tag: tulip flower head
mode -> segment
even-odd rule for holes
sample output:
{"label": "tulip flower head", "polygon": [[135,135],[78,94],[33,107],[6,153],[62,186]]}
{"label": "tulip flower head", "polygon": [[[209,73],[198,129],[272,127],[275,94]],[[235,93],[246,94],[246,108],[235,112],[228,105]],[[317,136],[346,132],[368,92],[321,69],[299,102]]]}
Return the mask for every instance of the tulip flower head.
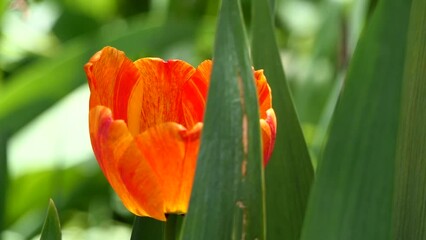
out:
{"label": "tulip flower head", "polygon": [[[165,222],[165,213],[174,213],[183,214],[187,212],[200,142],[207,93],[212,65],[212,61],[206,60],[196,68],[181,60],[172,60],[166,61],[156,58],[143,58],[133,62],[122,52],[112,47],[105,47],[94,55],[84,67],[90,88],[90,99],[89,128],[92,147],[99,165],[105,176],[128,210],[138,216],[148,216]],[[263,71],[254,71],[260,109],[260,123],[262,136],[264,165],[268,162],[274,145],[276,130],[276,120],[272,105],[271,91],[266,81]]]}

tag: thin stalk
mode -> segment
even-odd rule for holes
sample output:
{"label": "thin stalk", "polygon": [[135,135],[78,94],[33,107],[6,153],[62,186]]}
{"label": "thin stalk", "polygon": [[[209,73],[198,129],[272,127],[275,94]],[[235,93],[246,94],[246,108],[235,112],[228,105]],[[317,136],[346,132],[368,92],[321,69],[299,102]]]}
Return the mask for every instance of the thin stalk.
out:
{"label": "thin stalk", "polygon": [[180,232],[183,220],[183,216],[181,215],[171,214],[167,216],[167,221],[165,225],[164,238],[164,240],[174,240],[179,238]]}
{"label": "thin stalk", "polygon": [[142,217],[136,216],[133,225],[131,240],[141,240],[145,239],[154,240],[162,240],[164,236],[165,228],[165,222],[163,222],[147,217]]}

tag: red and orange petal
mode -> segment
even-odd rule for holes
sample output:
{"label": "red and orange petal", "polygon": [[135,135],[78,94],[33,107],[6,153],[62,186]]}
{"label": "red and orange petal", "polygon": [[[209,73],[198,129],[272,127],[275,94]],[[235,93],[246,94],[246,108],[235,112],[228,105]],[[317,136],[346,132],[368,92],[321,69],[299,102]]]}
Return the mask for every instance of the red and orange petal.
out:
{"label": "red and orange petal", "polygon": [[[197,75],[197,70],[186,62],[179,60],[172,60],[166,61],[156,58],[143,58],[133,63],[122,52],[110,47],[107,47],[95,54],[85,66],[86,73],[91,91],[90,108],[100,105],[110,108],[115,119],[123,119],[127,124],[133,136],[159,123],[168,122],[176,122],[190,128],[197,122],[202,120],[204,109],[207,82],[202,79],[190,79],[193,75]],[[187,95],[183,96],[183,89],[190,88],[185,85],[192,85],[192,93],[198,92],[199,98]],[[185,104],[195,106],[194,112],[188,111],[183,104],[183,99]]]}
{"label": "red and orange petal", "polygon": [[266,166],[271,156],[275,144],[276,134],[276,124],[277,124],[274,110],[271,108],[266,111],[266,115],[267,115],[266,119],[261,119],[260,121],[261,133],[262,137],[263,157],[263,166]]}
{"label": "red and orange petal", "polygon": [[[178,60],[163,61],[157,58],[144,58],[133,63],[122,52],[110,47],[106,47],[92,57],[85,67],[91,92],[89,125],[92,144],[95,154],[101,168],[111,185],[120,197],[127,208],[136,215],[148,216],[165,221],[165,213],[185,213],[188,207],[198,150],[208,86],[212,65],[210,60],[204,61],[195,69],[184,61]],[[271,92],[262,71],[254,71],[259,100],[264,159],[265,166],[271,154],[275,139],[276,129],[275,115],[271,107]]]}
{"label": "red and orange petal", "polygon": [[259,106],[260,116],[261,119],[266,119],[267,117],[267,110],[272,109],[272,100],[271,91],[266,79],[265,74],[264,76],[263,70],[258,70],[254,72],[255,83],[256,85],[259,102]]}
{"label": "red and orange petal", "polygon": [[[138,60],[134,63],[140,74],[137,84],[134,88],[133,93],[128,101],[131,103],[137,103],[132,110],[128,112],[129,122],[129,127],[132,132],[142,132],[160,123],[169,122],[176,122],[190,128],[193,126],[185,124],[185,118],[182,106],[182,90],[183,86],[195,72],[195,68],[183,61],[179,60],[174,60],[164,61],[160,59],[145,58]],[[191,113],[187,113],[187,117],[191,117]]]}
{"label": "red and orange petal", "polygon": [[[165,219],[163,211],[164,206],[161,186],[159,181],[148,165],[143,159],[141,153],[137,147],[125,124],[122,120],[113,120],[111,112],[108,108],[102,106],[98,106],[91,109],[89,115],[89,125],[92,144],[93,149],[99,164],[104,174],[115,191],[120,197],[124,205],[132,212],[137,215],[146,216],[151,216],[161,220]],[[134,181],[136,176],[139,182],[143,184],[144,189],[133,188],[134,182],[129,187],[126,183]],[[143,174],[136,175],[136,172],[143,172]]]}
{"label": "red and orange petal", "polygon": [[101,106],[90,109],[89,123],[93,149],[101,169],[115,191],[120,197],[126,207],[134,214],[142,216],[150,216],[159,220],[166,220],[165,213],[186,213],[191,191],[202,124],[198,123],[189,131],[181,125],[171,122],[158,125],[134,137],[130,133],[123,120],[113,120],[111,112],[108,108]]}
{"label": "red and orange petal", "polygon": [[124,53],[113,48],[109,47],[106,47],[95,54],[84,67],[86,72],[91,93],[90,100],[90,108],[100,105],[110,108],[116,119],[121,119],[127,122],[128,110],[128,99],[139,77],[139,72],[131,60],[126,57]]}

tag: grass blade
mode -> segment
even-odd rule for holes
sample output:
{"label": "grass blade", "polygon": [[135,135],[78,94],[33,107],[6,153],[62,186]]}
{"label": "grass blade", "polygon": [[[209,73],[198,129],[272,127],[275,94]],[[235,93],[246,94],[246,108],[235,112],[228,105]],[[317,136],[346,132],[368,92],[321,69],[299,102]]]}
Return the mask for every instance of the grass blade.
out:
{"label": "grass blade", "polygon": [[40,240],[60,240],[62,237],[60,223],[58,213],[54,203],[52,199],[50,199],[47,214],[42,230]]}

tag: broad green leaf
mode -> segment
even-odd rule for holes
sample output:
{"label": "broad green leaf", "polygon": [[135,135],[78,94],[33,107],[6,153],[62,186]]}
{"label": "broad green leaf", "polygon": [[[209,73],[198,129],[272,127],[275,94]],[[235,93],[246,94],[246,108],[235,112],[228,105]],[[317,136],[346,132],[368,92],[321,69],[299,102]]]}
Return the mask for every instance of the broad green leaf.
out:
{"label": "broad green leaf", "polygon": [[398,135],[396,159],[396,176],[394,213],[393,218],[394,222],[393,227],[395,239],[426,239],[426,131],[426,17],[425,13],[426,5],[426,1],[422,0],[413,0],[411,9],[407,43],[407,53],[405,63],[404,81],[402,88],[402,99],[400,125]]}
{"label": "broad green leaf", "polygon": [[40,239],[43,240],[58,240],[62,239],[61,229],[60,224],[58,213],[54,203],[52,199],[50,199],[47,214],[42,230]]}
{"label": "broad green leaf", "polygon": [[313,176],[313,170],[308,151],[294,107],[291,95],[288,88],[275,37],[271,11],[266,1],[260,0],[253,0],[252,39],[252,53],[254,65],[256,69],[263,68],[269,83],[272,90],[273,101],[273,105],[277,118],[277,134],[274,152],[265,171],[266,188],[267,232],[268,239],[282,239],[284,235],[286,239],[299,239],[309,191]]}
{"label": "broad green leaf", "polygon": [[218,22],[214,52],[214,61],[207,101],[206,112],[196,173],[190,202],[189,211],[185,219],[181,236],[184,239],[265,239],[265,233],[263,191],[263,173],[261,153],[261,144],[259,122],[258,101],[253,79],[253,71],[251,67],[239,2],[240,1],[222,1]]}
{"label": "broad green leaf", "polygon": [[406,45],[407,30],[411,1],[388,0],[379,2],[359,42],[350,65],[346,81],[339,99],[333,118],[328,142],[322,159],[319,163],[315,181],[312,188],[305,219],[302,234],[302,240],[315,239],[323,240],[343,239],[347,240],[354,239],[373,240],[390,239],[391,235],[392,204],[395,164],[395,154],[398,125],[400,110],[400,101]]}

